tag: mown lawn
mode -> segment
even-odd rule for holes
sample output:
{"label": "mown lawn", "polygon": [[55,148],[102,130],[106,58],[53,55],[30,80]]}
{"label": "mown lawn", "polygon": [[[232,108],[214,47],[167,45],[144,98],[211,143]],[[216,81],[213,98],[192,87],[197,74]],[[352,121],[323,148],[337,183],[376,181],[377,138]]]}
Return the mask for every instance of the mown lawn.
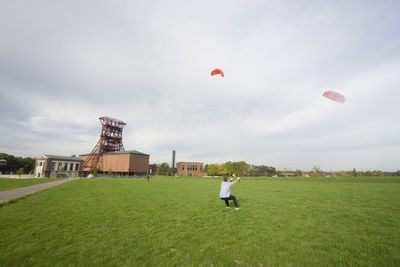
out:
{"label": "mown lawn", "polygon": [[61,179],[51,178],[38,178],[20,179],[4,178],[0,178],[0,191],[10,190],[13,189],[28,186],[45,183],[55,181]]}
{"label": "mown lawn", "polygon": [[227,209],[218,197],[221,179],[211,178],[172,178],[160,177],[149,180],[143,179],[80,179],[36,194],[9,205],[0,208],[0,266],[201,266],[336,266],[341,265],[400,266],[400,177],[392,178],[245,178],[231,189],[237,197],[242,210]]}

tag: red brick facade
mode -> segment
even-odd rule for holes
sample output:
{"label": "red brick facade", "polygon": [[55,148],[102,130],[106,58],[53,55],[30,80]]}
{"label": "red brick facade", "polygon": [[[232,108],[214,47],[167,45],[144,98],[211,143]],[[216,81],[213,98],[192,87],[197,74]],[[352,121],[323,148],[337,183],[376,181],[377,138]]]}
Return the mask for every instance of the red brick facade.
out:
{"label": "red brick facade", "polygon": [[[130,151],[112,152],[105,153],[98,161],[97,168],[100,173],[108,173],[109,171],[125,175],[147,175],[149,171],[149,155],[137,151],[131,150]],[[81,159],[85,159],[88,155],[80,155]],[[88,172],[87,167],[82,171]]]}
{"label": "red brick facade", "polygon": [[178,162],[176,165],[177,171],[177,175],[180,176],[203,176],[204,174],[203,163],[193,162]]}

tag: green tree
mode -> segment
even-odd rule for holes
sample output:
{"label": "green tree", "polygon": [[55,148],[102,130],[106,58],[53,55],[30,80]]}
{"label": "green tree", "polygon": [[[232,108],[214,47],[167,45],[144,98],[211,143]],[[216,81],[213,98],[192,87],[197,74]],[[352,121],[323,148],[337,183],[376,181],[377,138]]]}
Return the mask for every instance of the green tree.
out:
{"label": "green tree", "polygon": [[372,172],[371,171],[367,171],[363,174],[366,176],[372,176]]}
{"label": "green tree", "polygon": [[322,172],[320,167],[318,166],[313,166],[313,176],[316,176],[317,177],[322,175]]}
{"label": "green tree", "polygon": [[276,169],[274,167],[270,167],[263,165],[248,165],[248,172],[250,176],[257,177],[263,176],[267,177],[271,177],[277,173]]}
{"label": "green tree", "polygon": [[17,174],[20,175],[24,174],[24,168],[20,168],[17,170]]}
{"label": "green tree", "polygon": [[374,170],[376,171],[373,171],[373,176],[382,176],[383,175],[382,171],[378,170]]}
{"label": "green tree", "polygon": [[249,168],[249,175],[253,177],[266,176],[265,171],[265,166],[250,165]]}
{"label": "green tree", "polygon": [[275,167],[266,167],[266,176],[269,176],[270,177],[277,174],[277,171]]}
{"label": "green tree", "polygon": [[109,177],[113,176],[113,173],[111,168],[109,169],[107,174],[109,175],[107,176],[111,176]]}
{"label": "green tree", "polygon": [[341,170],[340,175],[345,177],[350,175],[349,174],[347,171],[342,171]]}
{"label": "green tree", "polygon": [[7,161],[7,165],[16,167],[17,169],[22,168],[24,169],[24,173],[29,173],[33,172],[35,161],[35,159],[28,157],[24,158],[20,157],[15,157],[15,156],[4,153],[0,153],[0,159],[4,159]]}
{"label": "green tree", "polygon": [[168,163],[161,163],[157,168],[157,174],[160,175],[170,175],[172,170],[170,169],[172,168],[170,168]]}
{"label": "green tree", "polygon": [[218,175],[219,167],[218,169],[218,164],[210,164],[207,169],[207,175],[212,176],[216,176]]}
{"label": "green tree", "polygon": [[[218,175],[228,175],[227,165],[225,164],[220,164],[222,165],[218,165]],[[229,167],[229,164],[228,165]]]}
{"label": "green tree", "polygon": [[248,165],[245,161],[242,161],[238,162],[232,162],[230,165],[230,170],[228,170],[229,175],[235,174],[236,175],[240,176],[244,176],[249,174],[249,169]]}
{"label": "green tree", "polygon": [[221,175],[225,175],[232,176],[232,175],[234,172],[233,167],[233,163],[230,161],[223,163],[222,166],[220,168]]}
{"label": "green tree", "polygon": [[0,153],[0,159],[5,159],[7,161],[7,165],[13,166],[17,166],[18,165],[18,161],[13,155],[9,155],[5,153]]}
{"label": "green tree", "polygon": [[272,176],[277,173],[275,168],[261,165],[260,166],[247,164],[245,161],[233,162],[229,161],[222,164],[212,164],[208,165],[207,171],[207,175],[211,176],[222,175],[227,175],[231,176],[234,174],[238,176],[251,176],[255,177],[262,176]]}
{"label": "green tree", "polygon": [[204,168],[204,172],[207,173],[208,173],[208,170],[209,164],[205,164]]}
{"label": "green tree", "polygon": [[35,163],[35,159],[28,157],[24,158],[22,158],[21,163],[25,173],[29,173],[33,172],[34,167]]}

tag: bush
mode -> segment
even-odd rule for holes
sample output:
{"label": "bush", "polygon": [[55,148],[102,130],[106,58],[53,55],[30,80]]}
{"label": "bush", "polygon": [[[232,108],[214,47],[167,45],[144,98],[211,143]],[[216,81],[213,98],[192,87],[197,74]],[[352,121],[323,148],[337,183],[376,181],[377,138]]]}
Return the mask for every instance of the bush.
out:
{"label": "bush", "polygon": [[24,168],[20,168],[17,170],[17,174],[20,175],[24,174]]}

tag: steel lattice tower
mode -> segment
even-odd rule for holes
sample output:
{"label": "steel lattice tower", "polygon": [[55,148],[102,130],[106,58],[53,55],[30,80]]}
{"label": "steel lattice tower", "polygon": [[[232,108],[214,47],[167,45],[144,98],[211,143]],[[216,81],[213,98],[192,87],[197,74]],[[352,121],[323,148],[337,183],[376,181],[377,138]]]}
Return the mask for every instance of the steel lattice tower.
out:
{"label": "steel lattice tower", "polygon": [[84,161],[83,169],[87,169],[92,174],[94,170],[97,166],[102,155],[107,152],[125,151],[122,141],[122,130],[126,124],[123,121],[108,117],[100,117],[99,119],[102,125],[102,128],[100,138],[96,145],[88,157]]}

